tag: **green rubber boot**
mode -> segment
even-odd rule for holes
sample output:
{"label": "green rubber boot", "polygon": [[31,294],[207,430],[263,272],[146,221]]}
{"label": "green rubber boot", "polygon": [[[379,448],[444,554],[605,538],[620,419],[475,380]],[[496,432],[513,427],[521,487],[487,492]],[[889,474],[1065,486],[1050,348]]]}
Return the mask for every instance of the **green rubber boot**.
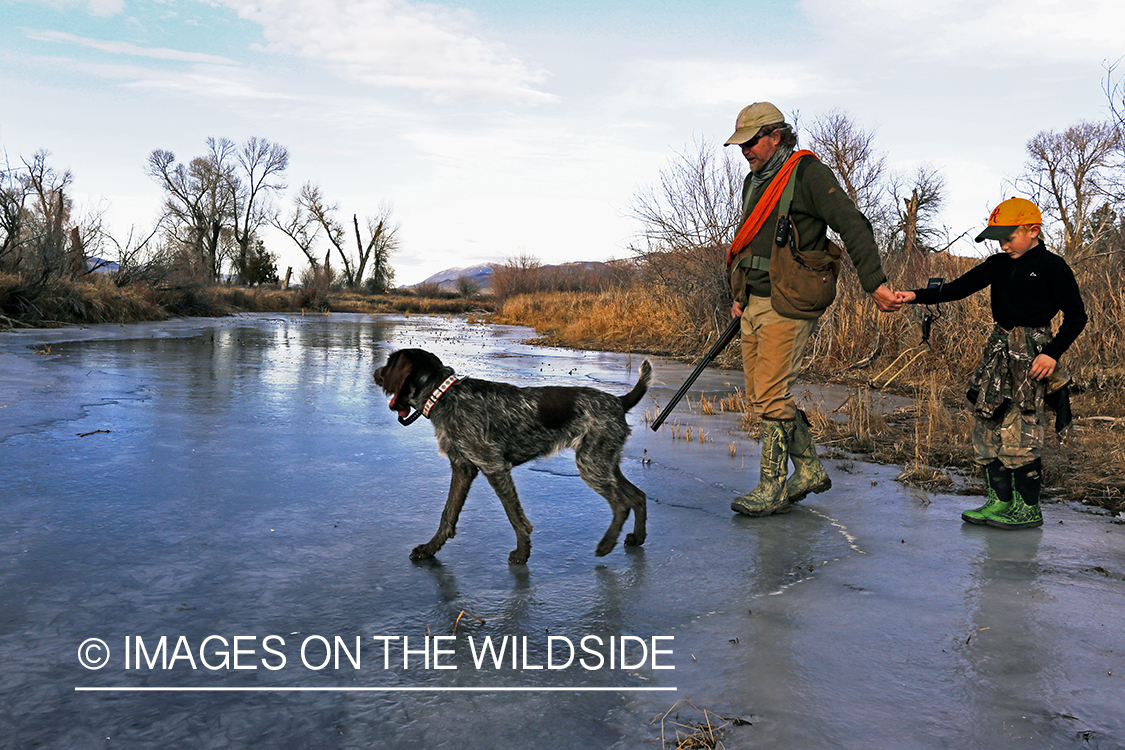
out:
{"label": "green rubber boot", "polygon": [[965,511],[960,515],[965,522],[982,525],[987,523],[987,519],[997,513],[1005,511],[1012,505],[1012,471],[1005,468],[999,459],[995,459],[983,467],[983,471],[988,489],[988,501],[983,505],[974,509]]}
{"label": "green rubber boot", "polygon": [[789,446],[789,456],[793,463],[794,472],[787,480],[788,502],[797,503],[809,494],[821,493],[831,488],[832,483],[819,458],[808,427],[807,417],[799,409],[798,416],[794,421],[792,436]]}
{"label": "green rubber boot", "polygon": [[1043,520],[1039,502],[1042,482],[1042,463],[1040,458],[1030,463],[1012,470],[1013,500],[1008,508],[990,515],[986,520],[988,525],[1004,529],[1018,529],[1039,527],[1043,525]]}
{"label": "green rubber boot", "polygon": [[745,515],[754,516],[763,516],[788,512],[790,508],[786,482],[789,448],[793,431],[793,422],[785,422],[763,418],[762,427],[760,482],[752,491],[735,499],[731,505],[732,510]]}

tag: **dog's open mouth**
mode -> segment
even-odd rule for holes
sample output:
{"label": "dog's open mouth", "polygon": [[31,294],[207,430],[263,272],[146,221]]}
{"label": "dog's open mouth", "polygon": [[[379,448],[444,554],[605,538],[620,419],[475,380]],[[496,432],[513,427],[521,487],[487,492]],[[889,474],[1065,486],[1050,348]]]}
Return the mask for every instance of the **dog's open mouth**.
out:
{"label": "dog's open mouth", "polygon": [[389,405],[390,409],[396,412],[400,418],[404,418],[408,417],[411,411],[411,407],[408,402],[400,405],[396,403],[398,397],[396,393],[391,399]]}

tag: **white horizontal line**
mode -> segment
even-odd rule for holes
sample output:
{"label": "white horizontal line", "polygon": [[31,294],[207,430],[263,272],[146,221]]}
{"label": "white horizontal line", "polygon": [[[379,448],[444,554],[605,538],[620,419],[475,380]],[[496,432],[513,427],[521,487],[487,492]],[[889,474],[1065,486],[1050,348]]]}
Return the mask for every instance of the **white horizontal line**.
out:
{"label": "white horizontal line", "polygon": [[487,687],[438,687],[434,688],[420,687],[75,687],[76,692],[529,692],[669,692],[678,691],[676,687]]}

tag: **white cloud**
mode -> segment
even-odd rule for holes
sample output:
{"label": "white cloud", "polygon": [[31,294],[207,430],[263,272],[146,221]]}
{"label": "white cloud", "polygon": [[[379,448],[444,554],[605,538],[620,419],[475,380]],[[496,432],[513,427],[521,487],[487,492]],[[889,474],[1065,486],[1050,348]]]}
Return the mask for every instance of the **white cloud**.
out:
{"label": "white cloud", "polygon": [[106,66],[99,69],[91,65],[91,71],[109,77],[132,78],[124,85],[128,88],[158,90],[207,98],[224,98],[244,103],[256,100],[299,100],[299,95],[280,93],[263,88],[261,82],[255,78],[247,75],[245,70],[233,67],[211,66],[195,66],[192,70],[183,72],[166,72],[122,66]]}
{"label": "white cloud", "polygon": [[47,4],[59,6],[67,6],[71,5],[86,6],[93,15],[101,17],[106,17],[116,15],[120,13],[124,10],[124,0],[48,0]]}
{"label": "white cloud", "polygon": [[824,90],[827,84],[820,75],[794,62],[735,65],[730,60],[704,59],[640,60],[628,63],[625,69],[628,82],[625,97],[632,100],[634,106],[645,108],[721,107],[735,111],[754,100],[797,100],[801,97]]}
{"label": "white cloud", "polygon": [[936,3],[931,0],[854,0],[845,4],[832,0],[804,0],[803,7],[807,18],[838,45],[858,49],[882,49],[910,57],[992,67],[1021,66],[1038,59],[1088,61],[1092,55],[1107,54],[1120,49],[1120,33],[1125,24],[1125,5],[1119,0],[954,0]]}
{"label": "white cloud", "polygon": [[453,12],[440,6],[415,4],[397,0],[221,0],[242,18],[260,25],[268,42],[266,50],[324,62],[354,79],[381,86],[398,87],[421,91],[442,100],[473,99],[507,100],[533,103],[552,102],[557,98],[539,89],[546,79],[546,72],[525,62],[498,43],[485,41],[470,30],[472,16],[466,12]]}
{"label": "white cloud", "polygon": [[89,5],[93,14],[101,16],[107,16],[119,14],[124,10],[124,0],[90,0]]}
{"label": "white cloud", "polygon": [[106,41],[82,37],[63,32],[44,30],[31,30],[25,33],[26,38],[38,41],[79,45],[112,54],[125,55],[172,61],[217,64],[233,64],[230,59],[218,56],[163,48],[151,48],[141,47],[126,42]]}
{"label": "white cloud", "polygon": [[168,70],[125,64],[88,62],[84,60],[62,57],[43,56],[34,58],[26,57],[25,61],[34,60],[40,66],[49,66],[61,71],[65,70],[68,76],[83,74],[110,81],[116,81],[121,88],[142,91],[163,92],[207,99],[229,99],[243,106],[254,101],[279,100],[300,101],[307,98],[300,94],[283,92],[268,86],[251,70],[237,65],[196,64],[185,70]]}

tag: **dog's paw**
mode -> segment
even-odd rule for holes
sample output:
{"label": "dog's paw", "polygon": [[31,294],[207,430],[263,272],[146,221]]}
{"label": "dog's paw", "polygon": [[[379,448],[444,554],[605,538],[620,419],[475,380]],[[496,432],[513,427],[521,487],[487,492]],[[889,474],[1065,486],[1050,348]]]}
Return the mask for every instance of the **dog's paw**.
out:
{"label": "dog's paw", "polygon": [[624,546],[640,546],[644,544],[645,539],[645,535],[637,535],[633,533],[628,533],[624,540]]}
{"label": "dog's paw", "polygon": [[614,548],[616,544],[616,540],[607,540],[603,539],[596,548],[595,556],[602,557],[608,555]]}
{"label": "dog's paw", "polygon": [[529,550],[524,551],[519,549],[517,549],[510,552],[508,560],[509,564],[517,564],[521,565],[526,563],[530,554]]}
{"label": "dog's paw", "polygon": [[414,548],[410,554],[410,559],[415,560],[422,560],[432,558],[435,554],[428,549],[428,545],[422,544]]}

